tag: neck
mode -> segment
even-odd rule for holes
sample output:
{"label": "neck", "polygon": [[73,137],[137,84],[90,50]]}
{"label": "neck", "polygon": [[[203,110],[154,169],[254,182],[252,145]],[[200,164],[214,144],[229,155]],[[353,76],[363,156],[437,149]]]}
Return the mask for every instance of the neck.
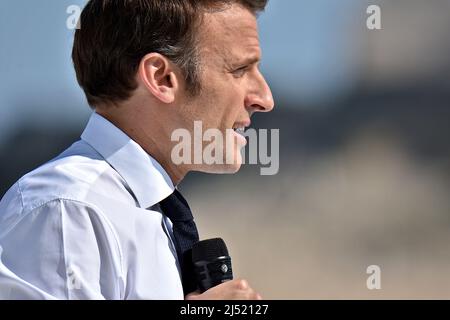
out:
{"label": "neck", "polygon": [[187,174],[189,169],[181,165],[176,165],[172,162],[171,158],[172,142],[170,138],[170,131],[166,135],[167,127],[161,125],[165,121],[147,121],[145,125],[141,124],[142,119],[157,119],[157,117],[148,117],[128,116],[133,114],[131,111],[125,112],[119,107],[112,106],[107,108],[96,108],[96,112],[112,123],[126,134],[139,145],[162,166],[169,176],[174,186],[177,186]]}
{"label": "neck", "polygon": [[[170,146],[170,143],[166,143],[159,139],[154,139],[150,137],[145,141],[140,141],[140,139],[136,137],[130,137],[135,141],[150,155],[160,164],[170,177],[172,182],[175,187],[184,179],[188,171],[185,167],[175,165],[171,160],[171,149],[167,150],[162,150],[165,148],[161,145]],[[146,142],[150,140],[150,143]]]}

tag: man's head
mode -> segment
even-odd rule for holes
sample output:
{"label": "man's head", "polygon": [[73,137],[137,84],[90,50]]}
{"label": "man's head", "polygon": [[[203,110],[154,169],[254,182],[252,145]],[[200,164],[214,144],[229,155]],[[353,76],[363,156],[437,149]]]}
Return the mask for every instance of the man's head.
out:
{"label": "man's head", "polygon": [[[202,129],[218,128],[225,135],[226,129],[249,126],[251,114],[257,111],[269,111],[274,107],[270,90],[258,68],[261,55],[258,37],[256,15],[265,8],[267,0],[91,0],[82,12],[80,23],[80,29],[76,31],[73,52],[73,59],[78,80],[87,97],[89,104],[99,112],[123,126],[128,127],[125,131],[160,161],[170,167],[168,150],[173,147],[170,137],[174,130],[183,128],[193,131],[195,121],[202,121]],[[243,144],[236,134],[233,151],[234,164],[218,166],[199,164],[184,165],[168,169],[174,171],[234,172],[241,166],[240,151]]]}

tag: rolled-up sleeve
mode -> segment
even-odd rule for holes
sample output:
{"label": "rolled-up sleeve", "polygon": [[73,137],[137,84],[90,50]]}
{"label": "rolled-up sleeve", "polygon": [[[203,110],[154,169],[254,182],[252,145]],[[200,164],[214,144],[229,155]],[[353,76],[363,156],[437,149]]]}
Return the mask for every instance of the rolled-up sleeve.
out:
{"label": "rolled-up sleeve", "polygon": [[0,229],[0,299],[122,299],[122,271],[121,250],[113,229],[110,223],[98,208],[92,205],[68,199],[55,199],[30,210],[12,215]]}

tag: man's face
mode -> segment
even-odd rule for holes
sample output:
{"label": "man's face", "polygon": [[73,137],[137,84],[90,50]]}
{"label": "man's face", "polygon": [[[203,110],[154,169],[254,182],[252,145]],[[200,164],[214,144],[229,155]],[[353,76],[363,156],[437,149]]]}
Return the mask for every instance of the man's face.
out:
{"label": "man's face", "polygon": [[[245,146],[246,142],[242,135],[231,130],[250,126],[251,115],[255,112],[267,112],[273,109],[274,105],[272,94],[264,78],[259,70],[259,63],[261,56],[256,18],[250,11],[239,5],[233,5],[223,11],[209,13],[205,14],[204,21],[199,30],[199,44],[201,92],[183,108],[183,117],[189,121],[186,128],[194,128],[193,121],[202,121],[203,132],[210,128],[219,129],[224,138],[223,145],[223,165],[195,165],[191,170],[215,173],[230,173],[238,171],[242,163],[240,150]],[[227,129],[232,145],[226,146]],[[228,160],[232,158],[232,165]],[[203,146],[211,144],[207,142]]]}

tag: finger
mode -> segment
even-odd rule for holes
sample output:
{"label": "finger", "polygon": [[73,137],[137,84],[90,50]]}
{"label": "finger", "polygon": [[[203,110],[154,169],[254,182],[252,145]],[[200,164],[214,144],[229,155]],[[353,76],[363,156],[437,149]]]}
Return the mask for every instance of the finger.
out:
{"label": "finger", "polygon": [[190,293],[187,295],[186,294],[185,300],[192,300],[197,298],[201,295],[200,291],[197,290],[197,291]]}

